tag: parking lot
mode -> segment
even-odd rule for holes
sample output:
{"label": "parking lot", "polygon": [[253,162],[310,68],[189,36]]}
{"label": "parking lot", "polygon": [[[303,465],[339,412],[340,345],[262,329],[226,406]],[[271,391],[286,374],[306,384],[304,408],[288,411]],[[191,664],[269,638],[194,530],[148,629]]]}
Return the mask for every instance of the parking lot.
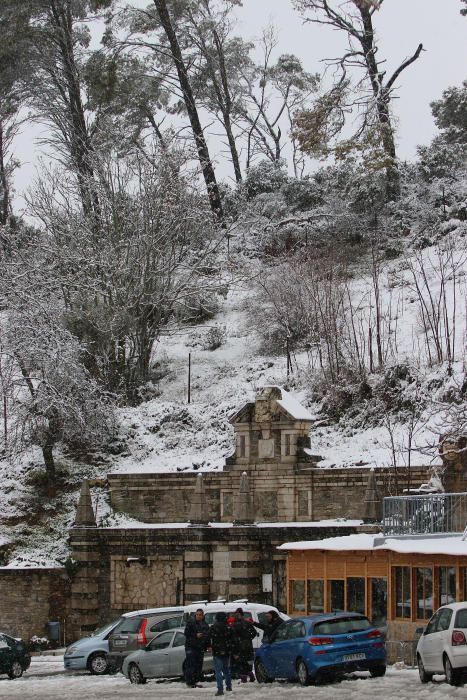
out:
{"label": "parking lot", "polygon": [[[11,681],[4,677],[0,677],[0,697],[48,700],[58,699],[65,700],[78,698],[84,700],[109,698],[131,700],[138,698],[151,698],[186,699],[196,697],[201,700],[213,697],[216,690],[214,681],[207,681],[201,689],[188,689],[179,681],[148,681],[147,685],[133,686],[122,675],[97,677],[84,673],[70,673],[64,671],[62,658],[58,657],[34,657],[30,668],[20,680]],[[297,700],[308,698],[315,700],[374,700],[376,696],[383,700],[412,700],[416,698],[431,700],[445,700],[449,698],[466,698],[466,691],[464,687],[455,688],[446,684],[442,676],[436,678],[436,682],[425,686],[420,685],[417,671],[412,669],[397,669],[391,666],[385,678],[369,678],[364,674],[332,684],[303,688],[297,684],[276,682],[270,685],[248,684],[234,684],[232,696],[243,697],[249,700]]]}

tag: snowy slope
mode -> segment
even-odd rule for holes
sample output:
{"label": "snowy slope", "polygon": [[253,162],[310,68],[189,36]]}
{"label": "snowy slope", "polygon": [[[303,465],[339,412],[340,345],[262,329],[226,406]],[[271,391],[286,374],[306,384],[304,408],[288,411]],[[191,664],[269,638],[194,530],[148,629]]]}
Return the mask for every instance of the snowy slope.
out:
{"label": "snowy slope", "polygon": [[[321,412],[321,404],[308,401],[309,357],[306,353],[293,355],[293,373],[288,382],[285,357],[270,357],[259,354],[260,340],[252,329],[245,304],[253,292],[250,284],[231,286],[216,317],[203,326],[189,327],[161,339],[154,349],[154,360],[166,368],[166,374],[158,381],[154,397],[135,408],[120,410],[122,451],[117,455],[109,455],[93,464],[76,464],[63,457],[59,458],[64,473],[65,493],[58,499],[39,498],[36,480],[40,471],[40,453],[32,451],[14,466],[0,460],[0,538],[22,541],[10,560],[10,565],[57,563],[66,556],[66,532],[72,521],[81,478],[104,478],[108,472],[153,472],[222,469],[225,458],[233,449],[233,432],[227,417],[246,401],[253,399],[257,389],[264,385],[278,384],[294,392],[294,396],[310,411],[316,421],[311,433],[312,452],[324,458],[319,464],[324,468],[361,465],[386,466],[392,463],[389,435],[386,427],[366,425],[329,424]],[[381,272],[381,304],[388,328],[393,330],[391,341],[388,345],[388,361],[394,363],[409,360],[418,370],[426,383],[431,381],[446,382],[446,367],[426,368],[427,357],[420,351],[420,320],[407,261],[400,259],[386,265]],[[457,299],[454,313],[456,324],[456,349],[451,382],[461,381],[464,360],[465,322],[465,244],[461,238],[455,252],[458,271]],[[415,447],[410,456],[412,465],[439,463],[436,446],[437,438],[430,430],[431,415],[427,414],[419,421],[414,437]],[[374,313],[371,276],[360,276],[351,281],[352,308],[358,308],[364,319]],[[93,488],[99,516],[108,526],[125,524],[126,520],[109,514],[106,490]],[[406,463],[406,426],[396,424],[394,431],[399,465]],[[225,343],[213,351],[206,350],[206,337],[212,327],[225,328]],[[433,294],[440,293],[440,280],[429,261],[435,251],[428,249],[423,252]],[[28,524],[30,510],[40,513],[39,527],[32,530]],[[187,403],[188,356],[191,352],[191,404]],[[58,510],[60,515],[49,518],[47,513]]]}

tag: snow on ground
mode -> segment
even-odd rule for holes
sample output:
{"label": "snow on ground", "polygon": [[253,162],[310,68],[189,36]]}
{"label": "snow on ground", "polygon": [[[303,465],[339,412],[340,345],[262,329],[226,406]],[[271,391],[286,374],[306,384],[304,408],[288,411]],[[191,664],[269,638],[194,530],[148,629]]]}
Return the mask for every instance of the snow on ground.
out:
{"label": "snow on ground", "polygon": [[[194,690],[186,688],[180,681],[149,681],[146,685],[134,686],[120,674],[114,676],[94,677],[88,674],[64,673],[60,661],[46,662],[34,659],[28,672],[20,680],[10,681],[4,677],[0,678],[0,698],[20,698],[24,700],[59,700],[121,698],[128,700],[144,698],[197,698],[201,700],[215,696],[216,687],[214,682],[205,682],[203,688]],[[466,688],[455,688],[446,684],[442,676],[435,677],[439,681],[424,686],[420,684],[417,671],[410,669],[400,669],[390,668],[385,678],[372,679],[363,674],[338,682],[304,688],[295,683],[278,682],[268,685],[234,683],[231,695],[252,700],[304,700],[309,697],[315,700],[373,700],[378,697],[388,700],[413,700],[414,696],[422,700],[441,700],[466,698]]]}

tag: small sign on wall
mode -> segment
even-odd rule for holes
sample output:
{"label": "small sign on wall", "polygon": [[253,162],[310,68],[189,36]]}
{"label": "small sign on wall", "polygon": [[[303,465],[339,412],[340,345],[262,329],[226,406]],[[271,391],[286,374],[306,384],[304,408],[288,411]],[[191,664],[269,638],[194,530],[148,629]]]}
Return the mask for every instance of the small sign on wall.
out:
{"label": "small sign on wall", "polygon": [[265,593],[272,593],[273,588],[272,587],[272,574],[263,574],[262,577],[262,591]]}

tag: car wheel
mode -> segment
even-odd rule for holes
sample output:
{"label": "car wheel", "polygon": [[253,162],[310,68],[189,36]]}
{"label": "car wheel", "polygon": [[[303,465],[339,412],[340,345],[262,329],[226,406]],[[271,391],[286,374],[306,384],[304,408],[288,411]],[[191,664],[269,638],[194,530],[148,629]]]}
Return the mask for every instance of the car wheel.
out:
{"label": "car wheel", "polygon": [[132,684],[145,684],[146,680],[141,673],[140,669],[138,667],[135,663],[131,663],[129,670],[129,679]]}
{"label": "car wheel", "polygon": [[382,665],[375,666],[369,669],[369,670],[371,677],[383,677],[386,673],[386,665],[384,664],[380,664]]}
{"label": "car wheel", "polygon": [[451,663],[447,655],[444,658],[444,667],[446,678],[447,683],[453,686],[459,685],[460,679],[459,673],[453,668]]}
{"label": "car wheel", "polygon": [[261,660],[255,660],[255,671],[256,679],[258,683],[271,683],[273,680],[268,674],[264,665]]}
{"label": "car wheel", "polygon": [[8,673],[9,678],[12,679],[20,678],[21,677],[23,673],[23,669],[19,661],[14,661]]}
{"label": "car wheel", "polygon": [[426,672],[420,655],[417,655],[417,660],[418,666],[419,676],[421,683],[427,683],[433,680],[433,674],[431,674]]}
{"label": "car wheel", "polygon": [[297,663],[297,673],[299,681],[302,686],[307,686],[311,681],[305,661],[303,659],[299,659]]}
{"label": "car wheel", "polygon": [[95,653],[89,658],[88,663],[88,667],[91,674],[96,675],[101,675],[106,674],[109,670],[109,664],[108,659],[105,653]]}

